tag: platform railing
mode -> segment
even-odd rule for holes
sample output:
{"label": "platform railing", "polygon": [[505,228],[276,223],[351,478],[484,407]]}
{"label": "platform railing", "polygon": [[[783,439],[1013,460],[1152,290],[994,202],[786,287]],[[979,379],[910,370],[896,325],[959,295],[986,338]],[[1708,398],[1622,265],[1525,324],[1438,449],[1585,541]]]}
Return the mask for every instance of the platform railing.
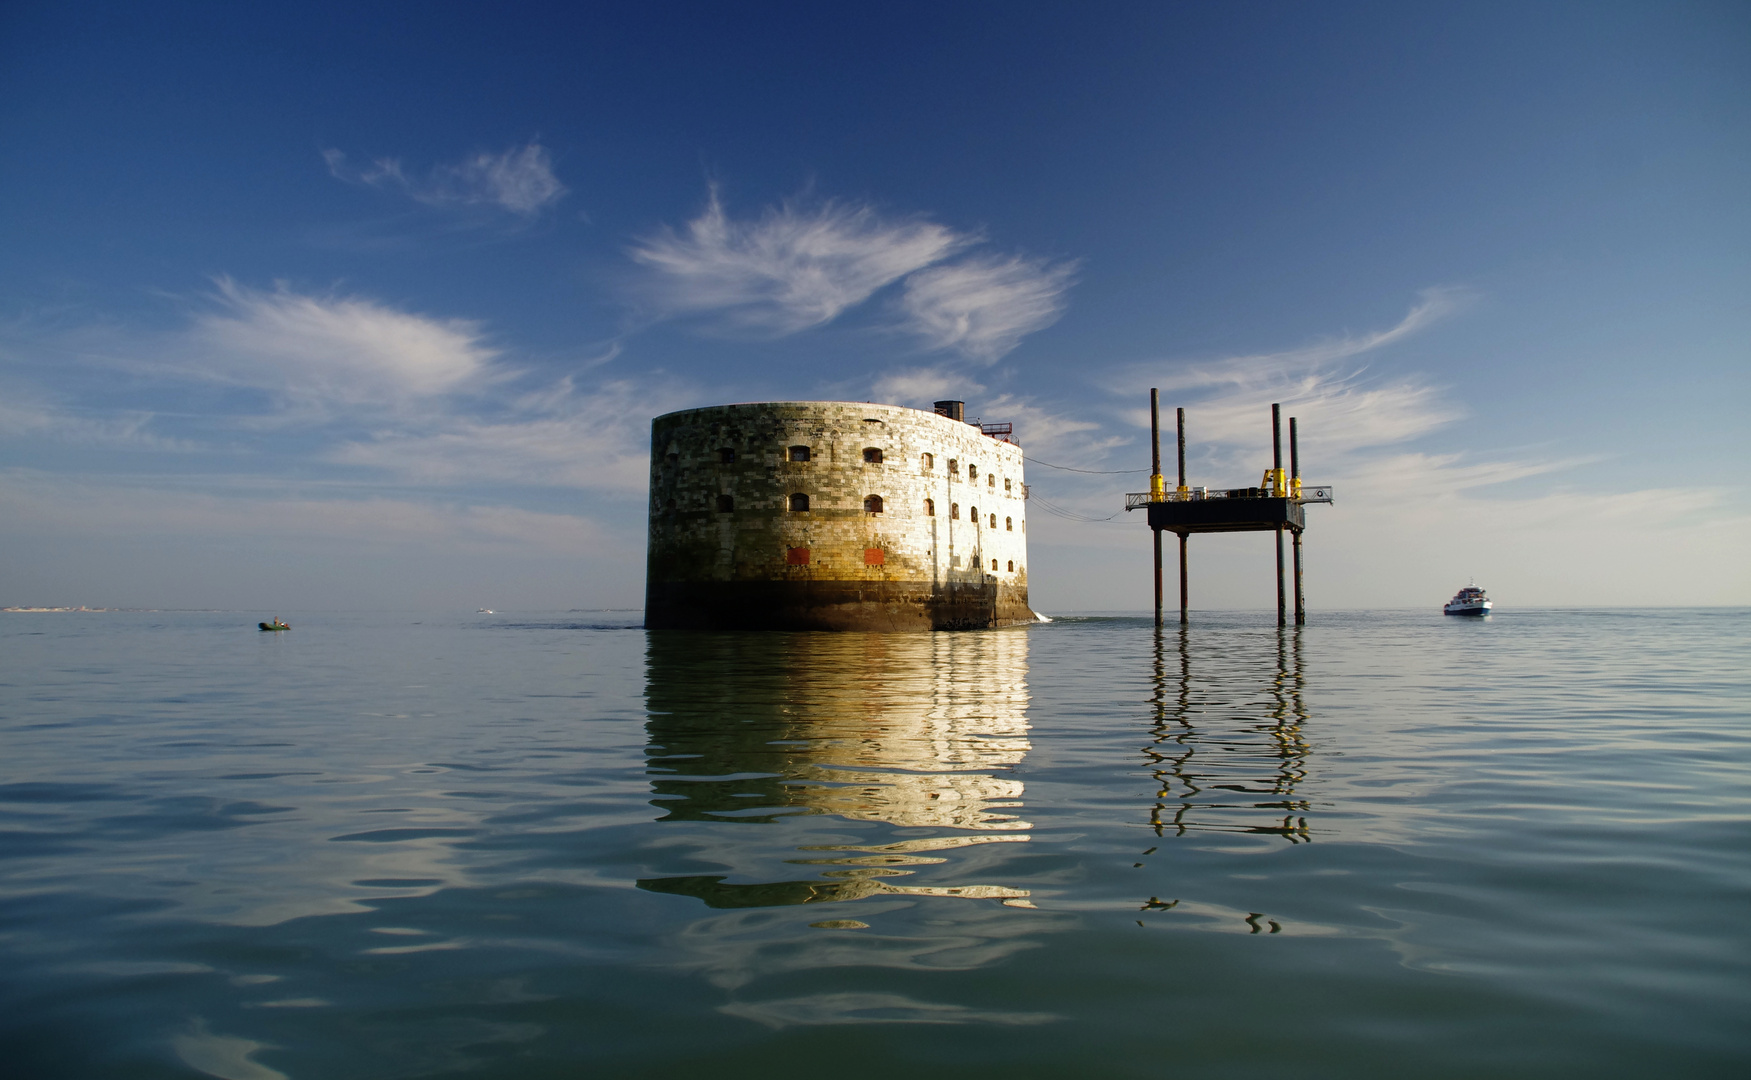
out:
{"label": "platform railing", "polygon": [[[1182,491],[1169,488],[1155,497],[1149,492],[1127,493],[1125,507],[1127,511],[1146,507],[1152,502],[1194,502],[1236,499],[1260,499],[1280,497],[1269,487],[1259,487],[1224,489],[1213,489],[1202,487],[1192,487]],[[1333,488],[1328,485],[1314,486],[1301,484],[1299,497],[1293,499],[1300,504],[1332,503]]]}

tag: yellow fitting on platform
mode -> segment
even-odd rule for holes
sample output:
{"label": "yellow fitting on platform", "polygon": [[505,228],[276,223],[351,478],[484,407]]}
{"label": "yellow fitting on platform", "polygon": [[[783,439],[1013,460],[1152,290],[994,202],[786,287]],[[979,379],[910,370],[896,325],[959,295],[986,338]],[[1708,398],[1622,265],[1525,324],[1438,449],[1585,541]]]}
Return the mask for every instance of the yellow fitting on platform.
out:
{"label": "yellow fitting on platform", "polygon": [[1293,499],[1300,500],[1302,493],[1302,483],[1300,477],[1293,477],[1290,481],[1290,494]]}
{"label": "yellow fitting on platform", "polygon": [[1150,484],[1150,502],[1161,502],[1166,501],[1164,477],[1160,474],[1152,474]]}

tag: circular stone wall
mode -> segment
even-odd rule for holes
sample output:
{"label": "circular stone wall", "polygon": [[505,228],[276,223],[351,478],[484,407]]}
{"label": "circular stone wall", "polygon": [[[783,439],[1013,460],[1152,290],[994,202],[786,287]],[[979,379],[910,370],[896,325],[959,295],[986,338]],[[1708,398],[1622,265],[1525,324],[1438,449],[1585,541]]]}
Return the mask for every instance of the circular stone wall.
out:
{"label": "circular stone wall", "polygon": [[671,413],[653,420],[645,625],[652,628],[933,629],[990,627],[1033,620],[1027,602],[1026,520],[1022,454],[1019,446],[983,435],[978,427],[928,412],[891,406],[835,402],[788,402],[717,406]]}

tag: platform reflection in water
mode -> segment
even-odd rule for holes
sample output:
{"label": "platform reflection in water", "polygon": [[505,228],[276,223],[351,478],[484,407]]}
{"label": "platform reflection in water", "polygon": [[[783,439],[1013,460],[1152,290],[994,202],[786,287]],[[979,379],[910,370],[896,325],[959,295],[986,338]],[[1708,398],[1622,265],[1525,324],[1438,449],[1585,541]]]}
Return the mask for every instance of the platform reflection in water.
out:
{"label": "platform reflection in water", "polygon": [[1144,751],[1159,787],[1149,820],[1158,835],[1184,835],[1191,831],[1221,831],[1279,835],[1293,843],[1312,839],[1307,817],[1311,804],[1296,794],[1307,774],[1311,750],[1302,730],[1309,717],[1305,703],[1301,629],[1278,631],[1269,667],[1257,648],[1200,649],[1195,672],[1189,630],[1157,631],[1154,645],[1151,744]]}
{"label": "platform reflection in water", "polygon": [[651,633],[647,656],[648,758],[655,804],[667,811],[660,822],[715,822],[725,828],[772,823],[778,816],[813,814],[890,824],[910,834],[884,843],[805,846],[788,864],[823,868],[805,879],[738,883],[716,874],[640,879],[643,889],[696,896],[714,908],[734,908],[855,900],[880,894],[997,899],[1011,906],[1032,906],[1028,891],[995,884],[907,885],[920,866],[944,864],[955,850],[981,844],[1026,841],[1031,824],[1020,816],[1023,783],[1006,773],[1028,753],[1027,633],[1019,630],[967,634],[747,634]]}

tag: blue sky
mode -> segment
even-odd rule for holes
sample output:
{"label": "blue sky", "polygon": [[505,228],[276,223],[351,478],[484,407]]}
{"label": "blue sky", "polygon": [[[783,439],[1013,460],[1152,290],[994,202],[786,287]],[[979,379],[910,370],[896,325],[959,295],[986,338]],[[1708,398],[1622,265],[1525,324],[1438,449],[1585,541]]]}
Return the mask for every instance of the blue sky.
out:
{"label": "blue sky", "polygon": [[[641,602],[647,421],[669,409],[740,399],[968,400],[969,413],[1013,421],[1030,457],[1091,470],[1147,465],[1147,388],[1190,410],[1194,483],[1249,484],[1268,463],[1268,402],[1302,417],[1308,477],[1338,486],[1338,504],[1311,510],[1308,592],[1314,607],[1430,606],[1473,575],[1506,606],[1750,602],[1745,468],[1751,437],[1751,9],[1742,4],[883,4],[850,14],[830,5],[392,6],[10,4],[0,16],[0,604],[265,607],[595,607]],[[1141,521],[1057,518],[1040,502],[1029,509],[1033,596],[1043,611],[1146,606],[1148,535]],[[1215,608],[1272,604],[1268,537],[1195,539],[1194,603]],[[1031,464],[1033,490],[1078,517],[1110,516],[1142,476],[1074,474]]]}

